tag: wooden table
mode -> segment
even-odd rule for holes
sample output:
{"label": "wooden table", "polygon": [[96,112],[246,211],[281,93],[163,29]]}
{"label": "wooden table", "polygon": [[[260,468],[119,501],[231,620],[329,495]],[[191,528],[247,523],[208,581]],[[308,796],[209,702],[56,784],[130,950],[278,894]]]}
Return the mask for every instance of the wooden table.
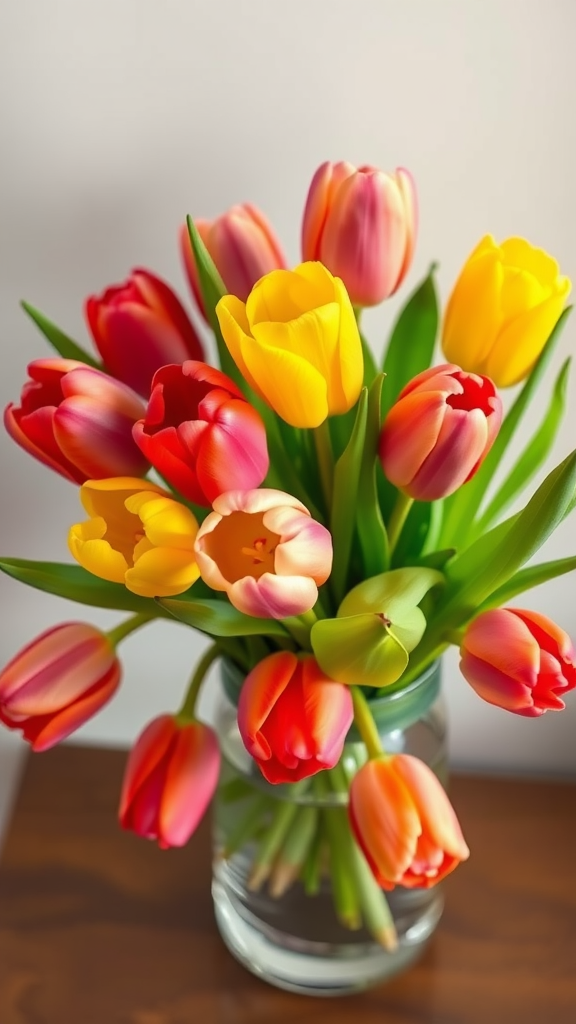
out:
{"label": "wooden table", "polygon": [[66,747],[29,758],[0,868],[0,1023],[10,1024],[329,1024],[576,1024],[576,785],[464,777],[454,779],[451,793],[473,855],[447,882],[447,906],[441,926],[420,962],[406,974],[364,995],[324,1001],[276,991],[245,972],[224,949],[213,922],[210,893],[209,833],[206,824],[186,849],[165,852],[117,828],[115,812],[124,760],[122,752]]}

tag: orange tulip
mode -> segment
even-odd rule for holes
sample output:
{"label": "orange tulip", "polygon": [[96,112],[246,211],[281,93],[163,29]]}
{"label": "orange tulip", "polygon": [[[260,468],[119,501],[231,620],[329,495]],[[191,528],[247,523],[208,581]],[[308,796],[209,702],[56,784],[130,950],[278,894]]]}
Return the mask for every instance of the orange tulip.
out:
{"label": "orange tulip", "polygon": [[350,790],[349,816],[354,834],[379,884],[386,890],[399,885],[409,888],[430,888],[439,882],[469,855],[456,815],[438,778],[423,762],[411,755],[398,754],[374,759],[365,764],[354,777]]}

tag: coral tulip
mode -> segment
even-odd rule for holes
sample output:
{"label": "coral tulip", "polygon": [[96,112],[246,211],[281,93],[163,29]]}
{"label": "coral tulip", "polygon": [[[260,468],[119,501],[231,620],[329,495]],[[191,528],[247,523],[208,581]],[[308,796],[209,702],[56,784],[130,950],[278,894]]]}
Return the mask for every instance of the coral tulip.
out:
{"label": "coral tulip", "polygon": [[174,716],[166,714],[154,719],[139,737],[130,754],[123,781],[119,813],[121,825],[145,838],[156,840],[161,848],[180,847],[186,843],[201,821],[217,785],[220,762],[220,755],[216,736],[210,728],[197,721],[182,724]]}
{"label": "coral tulip", "polygon": [[109,372],[145,396],[149,396],[152,377],[161,366],[171,363],[180,363],[188,359],[203,359],[202,345],[180,301],[168,285],[149,271],[139,268],[132,271],[126,282],[106,289],[101,296],[91,296],[85,302],[85,315],[96,345]]}
{"label": "coral tulip", "polygon": [[35,361],[27,366],[30,378],[21,391],[21,406],[8,405],[4,414],[4,423],[9,434],[21,447],[40,461],[73,482],[82,483],[87,479],[127,474],[136,476],[147,471],[148,463],[133,441],[132,427],[145,411],[144,403],[130,388],[100,371],[75,360],[55,358]]}
{"label": "coral tulip", "polygon": [[340,414],[349,410],[357,400],[362,386],[363,364],[361,342],[352,306],[343,284],[319,263],[304,263],[292,271],[276,270],[263,277],[253,288],[246,303],[231,295],[223,297],[215,307],[224,340],[236,364],[251,387],[289,424],[299,427],[317,427],[330,415]]}
{"label": "coral tulip", "polygon": [[269,464],[265,429],[261,417],[227,376],[203,363],[188,360],[181,365],[169,365],[158,370],[153,379],[151,397],[145,417],[134,426],[134,439],[154,467],[186,498],[200,505],[209,505],[222,492],[237,488],[251,489],[260,485],[267,473]]}
{"label": "coral tulip", "polygon": [[213,589],[226,592],[231,603],[245,614],[279,619],[301,614],[311,609],[317,600],[318,588],[329,576],[332,563],[332,543],[329,531],[310,517],[308,510],[295,498],[281,491],[266,488],[247,491],[228,491],[213,502],[213,510],[199,528],[195,546],[197,562],[202,578]]}
{"label": "coral tulip", "polygon": [[112,644],[106,635],[91,625],[78,622],[70,622],[48,629],[18,653],[0,673],[0,720],[11,729],[20,730],[35,752],[46,750],[67,737],[100,710],[115,693],[121,679],[121,667]]}
{"label": "coral tulip", "polygon": [[450,495],[474,475],[493,444],[501,423],[502,403],[490,378],[461,371],[457,365],[445,364],[425,371],[413,378],[403,390],[387,415],[381,433],[379,453],[384,472],[390,481],[412,498],[421,501],[430,501]]}
{"label": "coral tulip", "polygon": [[478,694],[489,703],[527,717],[540,716],[548,710],[562,710],[565,706],[562,696],[576,687],[576,652],[569,636],[551,620],[540,613],[514,608],[501,608],[483,612],[468,626],[462,643],[460,669],[463,675]]}
{"label": "coral tulip", "polygon": [[[278,241],[266,217],[253,205],[246,203],[236,205],[213,221],[201,219],[195,220],[195,225],[229,293],[245,301],[253,287],[260,278],[272,270],[286,268],[286,261]],[[205,314],[196,266],[186,223],[180,228],[180,247],[188,279],[199,308]]]}
{"label": "coral tulip", "polygon": [[399,885],[409,888],[430,888],[439,882],[469,855],[456,815],[439,780],[428,766],[412,755],[398,754],[374,759],[362,766],[352,781],[350,791],[349,816],[353,832],[379,884],[387,890]]}
{"label": "coral tulip", "polygon": [[349,688],[333,681],[324,674],[312,656],[298,658],[293,652],[281,651],[264,658],[248,675],[243,683],[238,705],[238,725],[244,744],[267,780],[273,784],[294,782],[336,765],[340,758],[345,738],[353,719],[353,704]]}
{"label": "coral tulip", "polygon": [[71,527],[68,540],[71,554],[85,569],[100,578],[123,584],[132,592],[145,597],[171,596],[186,591],[199,576],[194,550],[194,543],[198,527],[197,521],[189,509],[175,500],[169,493],[149,481],[126,477],[85,482],[80,492],[82,504],[90,516],[89,520]]}
{"label": "coral tulip", "polygon": [[313,178],[307,198],[302,227],[302,251],[304,260],[319,260],[334,274],[341,278],[353,303],[358,306],[371,306],[379,303],[394,293],[403,281],[412,262],[417,230],[417,198],[413,178],[407,170],[399,168],[390,175],[370,166],[356,167],[346,162],[333,163],[327,162],[320,166]]}
{"label": "coral tulip", "polygon": [[487,375],[500,387],[512,386],[527,376],[538,358],[563,308],[571,289],[571,280],[560,274],[557,262],[544,251],[534,247],[522,238],[509,238],[500,245],[489,235],[484,237],[468,258],[457,280],[447,305],[443,328],[442,347],[447,360],[456,362],[466,370]]}

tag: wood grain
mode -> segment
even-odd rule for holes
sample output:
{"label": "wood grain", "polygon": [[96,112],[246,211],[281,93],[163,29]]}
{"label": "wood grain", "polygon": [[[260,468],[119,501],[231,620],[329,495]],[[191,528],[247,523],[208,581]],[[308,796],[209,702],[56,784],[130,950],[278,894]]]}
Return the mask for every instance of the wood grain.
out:
{"label": "wood grain", "polygon": [[319,1000],[282,993],[256,980],[235,963],[220,941],[213,921],[210,893],[209,832],[207,822],[186,850],[164,852],[120,830],[114,818],[125,755],[116,751],[64,747],[29,759],[0,868],[0,1024],[329,1024],[526,1024],[574,1024],[576,1017],[576,786],[571,784],[456,777],[451,792],[473,855],[446,883],[447,905],[442,924],[421,961],[408,973],[362,996]]}

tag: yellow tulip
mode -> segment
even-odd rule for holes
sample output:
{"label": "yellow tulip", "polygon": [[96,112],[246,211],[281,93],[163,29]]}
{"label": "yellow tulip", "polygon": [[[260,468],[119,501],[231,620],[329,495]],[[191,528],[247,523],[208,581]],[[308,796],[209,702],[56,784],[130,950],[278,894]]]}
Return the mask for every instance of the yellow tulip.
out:
{"label": "yellow tulip", "polygon": [[224,340],[236,364],[254,391],[267,402],[282,419],[296,427],[317,427],[330,415],[345,414],[358,400],[363,378],[363,359],[360,337],[351,302],[341,280],[332,276],[320,262],[306,262],[292,270],[275,270],[262,277],[253,288],[245,304],[232,294],[222,297],[216,310]]}
{"label": "yellow tulip", "polygon": [[446,358],[466,370],[489,376],[499,388],[516,384],[528,375],[539,356],[560,314],[571,289],[571,280],[560,274],[557,262],[543,250],[533,247],[523,238],[511,238],[498,245],[491,235],[486,235],[466,261],[449,299],[444,320],[442,346]]}
{"label": "yellow tulip", "polygon": [[125,585],[132,592],[145,597],[170,596],[184,592],[200,576],[193,549],[199,524],[188,508],[173,499],[169,493],[147,480],[126,477],[89,480],[81,487],[80,496],[83,506],[90,516],[89,520],[71,527],[68,540],[71,554],[87,571],[100,578]]}

